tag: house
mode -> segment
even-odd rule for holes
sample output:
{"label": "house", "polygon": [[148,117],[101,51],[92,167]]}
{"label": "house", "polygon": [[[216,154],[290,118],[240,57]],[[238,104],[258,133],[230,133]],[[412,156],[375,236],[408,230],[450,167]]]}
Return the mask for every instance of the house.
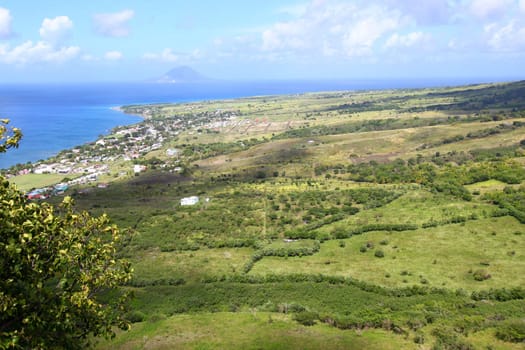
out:
{"label": "house", "polygon": [[133,168],[134,173],[136,174],[142,172],[146,170],[146,167],[143,165],[135,164]]}
{"label": "house", "polygon": [[172,157],[178,156],[180,152],[180,150],[178,149],[170,149],[172,148],[166,150],[166,152],[167,156]]}
{"label": "house", "polygon": [[54,167],[52,165],[48,165],[42,164],[44,165],[40,165],[33,170],[33,171],[35,174],[39,174],[54,173],[55,171]]}
{"label": "house", "polygon": [[189,197],[185,197],[180,200],[180,205],[183,206],[189,206],[197,204],[199,201],[199,197],[197,196],[193,196]]}
{"label": "house", "polygon": [[45,192],[47,191],[44,189],[36,189],[32,191],[26,194],[26,195],[29,200],[46,199]]}
{"label": "house", "polygon": [[54,186],[54,191],[57,192],[63,192],[67,190],[69,186],[67,184],[63,183],[59,183]]}

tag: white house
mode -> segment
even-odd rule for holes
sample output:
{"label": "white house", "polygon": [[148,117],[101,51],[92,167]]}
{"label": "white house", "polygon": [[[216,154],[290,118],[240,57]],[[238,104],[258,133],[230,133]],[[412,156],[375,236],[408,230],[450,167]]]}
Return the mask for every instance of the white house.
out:
{"label": "white house", "polygon": [[179,149],[170,149],[172,148],[166,150],[166,152],[167,156],[172,157],[179,156],[177,155],[181,152],[180,151]]}
{"label": "white house", "polygon": [[146,170],[146,167],[143,165],[135,164],[133,168],[134,173],[136,173],[136,174]]}
{"label": "white house", "polygon": [[197,204],[199,201],[199,197],[197,196],[192,196],[190,197],[186,197],[181,199],[180,201],[180,205],[183,206],[189,206]]}
{"label": "white house", "polygon": [[53,165],[49,165],[43,164],[44,165],[40,165],[32,171],[36,174],[40,174],[53,173],[55,172],[55,169]]}

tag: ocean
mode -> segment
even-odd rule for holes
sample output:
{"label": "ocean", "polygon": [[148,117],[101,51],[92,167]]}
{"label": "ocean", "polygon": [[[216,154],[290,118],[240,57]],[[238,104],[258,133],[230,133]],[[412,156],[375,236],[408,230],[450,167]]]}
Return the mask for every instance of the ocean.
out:
{"label": "ocean", "polygon": [[174,103],[267,95],[293,94],[306,92],[403,88],[414,88],[458,85],[483,82],[483,79],[412,79],[410,80],[358,80],[318,81],[277,81],[235,82],[215,81],[196,84],[112,83],[88,84],[20,84],[0,85],[0,119],[9,119],[11,127],[20,128],[24,135],[19,147],[0,155],[0,169],[4,169],[16,164],[23,164],[48,158],[63,150],[94,141],[101,135],[107,134],[115,126],[133,124],[141,121],[140,117],[125,114],[111,108],[131,104],[160,103],[172,102]]}

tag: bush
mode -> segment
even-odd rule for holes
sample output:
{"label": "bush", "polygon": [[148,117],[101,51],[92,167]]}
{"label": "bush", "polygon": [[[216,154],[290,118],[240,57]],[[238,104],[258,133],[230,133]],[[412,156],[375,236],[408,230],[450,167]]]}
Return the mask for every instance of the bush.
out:
{"label": "bush", "polygon": [[496,333],[496,337],[501,340],[509,342],[513,342],[517,343],[521,342],[525,342],[525,321],[521,320],[516,320],[514,321],[509,321],[505,323],[501,326],[497,328]]}
{"label": "bush", "polygon": [[384,253],[383,251],[378,249],[378,250],[375,251],[374,256],[379,258],[383,258],[384,257]]}
{"label": "bush", "polygon": [[477,269],[473,274],[473,278],[477,281],[483,281],[488,279],[492,277],[491,276],[485,269]]}
{"label": "bush", "polygon": [[432,348],[434,350],[474,350],[474,347],[463,339],[452,329],[444,327],[440,328],[437,328],[432,331],[432,335],[436,336],[436,342]]}
{"label": "bush", "polygon": [[425,340],[424,334],[422,333],[416,333],[416,335],[414,337],[414,342],[417,344],[424,344]]}
{"label": "bush", "polygon": [[146,316],[143,312],[135,310],[130,312],[126,315],[126,319],[130,322],[132,323],[136,323],[141,322],[145,320]]}
{"label": "bush", "polygon": [[477,301],[482,300],[511,301],[509,300],[520,300],[525,299],[525,289],[517,287],[509,289],[491,289],[487,291],[483,291],[473,292],[471,296],[472,299]]}
{"label": "bush", "polygon": [[310,326],[314,325],[319,318],[319,316],[317,313],[309,311],[301,311],[301,312],[294,314],[293,319],[299,323],[305,326]]}

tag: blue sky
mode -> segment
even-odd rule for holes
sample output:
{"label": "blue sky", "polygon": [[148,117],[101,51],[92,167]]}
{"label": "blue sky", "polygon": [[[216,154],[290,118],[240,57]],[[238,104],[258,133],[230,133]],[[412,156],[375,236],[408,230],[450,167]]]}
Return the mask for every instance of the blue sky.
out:
{"label": "blue sky", "polygon": [[354,78],[367,79],[441,77],[478,77],[500,79],[525,79],[525,0],[318,0],[304,1],[284,0],[244,1],[114,0],[110,1],[0,0],[0,82],[123,81],[142,80],[157,76],[178,65],[189,65],[207,76],[223,79],[283,79]]}

